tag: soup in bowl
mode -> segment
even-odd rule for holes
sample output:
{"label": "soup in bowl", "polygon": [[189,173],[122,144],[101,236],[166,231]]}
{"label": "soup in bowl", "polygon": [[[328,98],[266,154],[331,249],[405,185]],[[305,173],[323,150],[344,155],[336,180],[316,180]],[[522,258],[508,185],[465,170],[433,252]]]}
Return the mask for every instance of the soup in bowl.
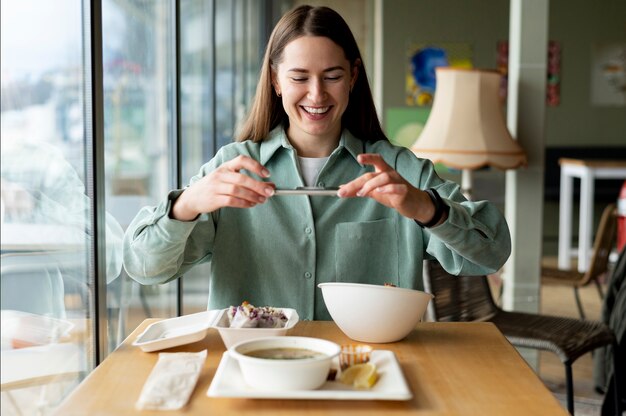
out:
{"label": "soup in bowl", "polygon": [[322,339],[307,337],[283,336],[262,338],[240,342],[229,349],[229,354],[238,361],[244,380],[251,387],[258,390],[277,391],[313,390],[322,386],[326,380],[331,367],[332,359],[340,354],[340,346],[333,342]]}

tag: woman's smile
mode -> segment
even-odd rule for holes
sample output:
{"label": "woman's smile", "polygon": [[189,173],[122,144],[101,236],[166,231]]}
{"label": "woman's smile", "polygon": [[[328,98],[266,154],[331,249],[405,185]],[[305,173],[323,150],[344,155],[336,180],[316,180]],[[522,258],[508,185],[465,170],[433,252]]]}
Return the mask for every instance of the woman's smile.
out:
{"label": "woman's smile", "polygon": [[327,114],[331,108],[331,106],[320,107],[300,106],[312,120],[320,120],[324,118]]}

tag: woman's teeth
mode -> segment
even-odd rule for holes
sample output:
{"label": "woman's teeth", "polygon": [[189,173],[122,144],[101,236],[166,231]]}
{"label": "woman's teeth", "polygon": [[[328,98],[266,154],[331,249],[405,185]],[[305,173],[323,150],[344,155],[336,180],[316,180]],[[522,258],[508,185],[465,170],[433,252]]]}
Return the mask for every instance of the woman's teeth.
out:
{"label": "woman's teeth", "polygon": [[330,108],[329,106],[325,107],[303,107],[303,109],[307,112],[311,114],[322,114],[327,112]]}

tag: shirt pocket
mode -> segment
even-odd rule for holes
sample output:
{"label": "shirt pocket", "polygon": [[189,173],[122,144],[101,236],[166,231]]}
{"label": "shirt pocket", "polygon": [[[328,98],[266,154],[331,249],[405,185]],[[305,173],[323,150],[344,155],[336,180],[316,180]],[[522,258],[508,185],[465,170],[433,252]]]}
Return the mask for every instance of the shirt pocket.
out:
{"label": "shirt pocket", "polygon": [[341,223],[337,224],[335,232],[336,250],[335,254],[336,278],[338,282],[349,282],[381,285],[387,283],[398,285],[399,278],[398,273],[398,244],[396,222],[392,219],[382,219],[377,221]]}

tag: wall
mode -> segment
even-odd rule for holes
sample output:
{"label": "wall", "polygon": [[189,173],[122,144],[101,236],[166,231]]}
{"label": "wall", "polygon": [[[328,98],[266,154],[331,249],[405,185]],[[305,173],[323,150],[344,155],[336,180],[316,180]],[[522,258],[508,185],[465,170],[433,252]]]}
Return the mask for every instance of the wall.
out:
{"label": "wall", "polygon": [[435,43],[448,42],[468,43],[472,45],[474,67],[495,68],[496,60],[496,41],[508,38],[508,19],[509,9],[507,1],[497,0],[480,0],[476,1],[458,0],[383,0],[383,56],[384,68],[383,95],[382,100],[384,108],[405,106],[405,81],[407,48],[411,42],[431,42]]}
{"label": "wall", "polygon": [[[549,37],[561,43],[561,104],[557,107],[548,107],[546,113],[546,146],[626,146],[626,107],[592,107],[590,98],[591,54],[595,42],[618,41],[626,43],[626,0],[604,0],[591,3],[586,0],[552,0],[550,4]],[[382,100],[384,108],[405,106],[404,96],[406,63],[406,49],[409,42],[463,42],[472,44],[474,66],[478,68],[496,68],[496,41],[509,39],[509,2],[500,0],[383,0],[383,51],[384,75]]]}
{"label": "wall", "polygon": [[547,107],[546,130],[547,146],[626,146],[626,107],[591,106],[591,90],[590,85],[591,71],[592,45],[598,42],[619,41],[626,45],[626,0],[604,0],[592,2],[585,0],[552,0],[550,6],[550,25],[549,29],[550,39],[562,42],[562,69],[561,104],[557,107]]}

